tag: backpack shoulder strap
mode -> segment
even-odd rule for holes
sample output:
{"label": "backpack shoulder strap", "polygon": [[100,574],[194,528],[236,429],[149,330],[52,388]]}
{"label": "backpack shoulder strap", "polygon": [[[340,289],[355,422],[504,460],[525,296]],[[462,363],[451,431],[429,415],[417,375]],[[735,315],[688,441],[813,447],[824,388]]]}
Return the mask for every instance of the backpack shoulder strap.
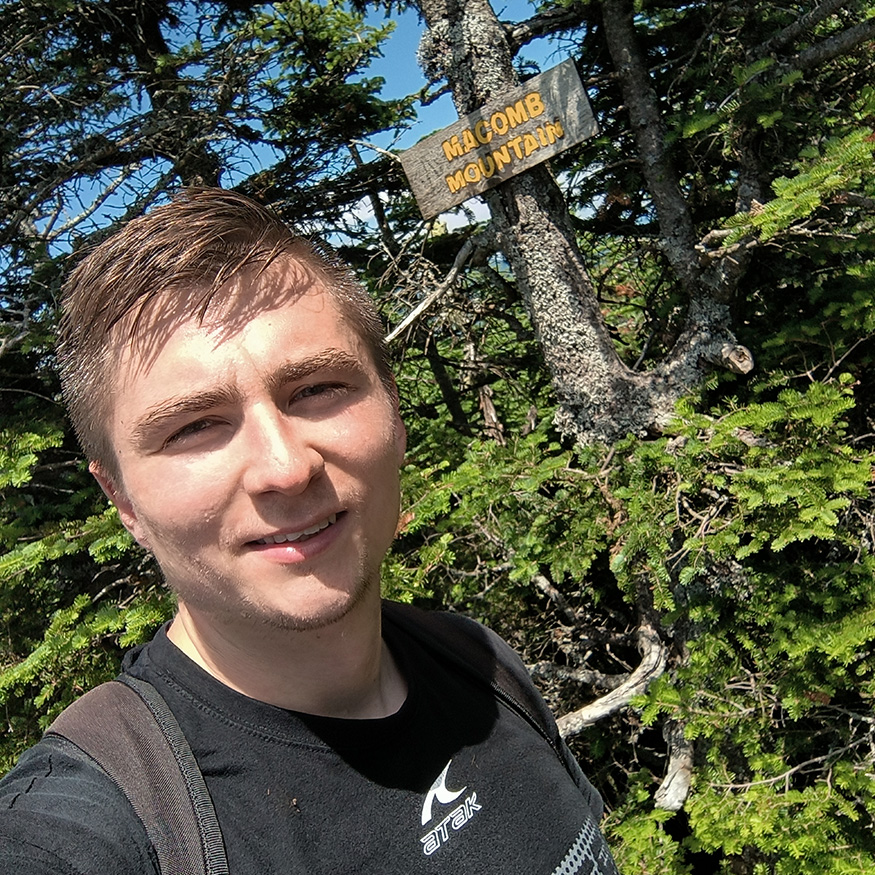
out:
{"label": "backpack shoulder strap", "polygon": [[193,754],[177,722],[166,703],[153,685],[124,673],[116,680],[100,685],[69,706],[50,726],[45,735],[65,738],[87,754],[108,774],[126,796],[143,825],[156,853],[162,875],[227,875],[228,869],[222,837],[211,799]]}

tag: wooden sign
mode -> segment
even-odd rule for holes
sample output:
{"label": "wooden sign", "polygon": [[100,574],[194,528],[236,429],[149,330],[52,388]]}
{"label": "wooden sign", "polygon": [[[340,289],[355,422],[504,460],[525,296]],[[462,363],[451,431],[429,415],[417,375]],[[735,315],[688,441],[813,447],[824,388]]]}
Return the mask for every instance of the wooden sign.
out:
{"label": "wooden sign", "polygon": [[597,133],[598,127],[572,59],[567,61],[531,79],[449,126],[427,137],[400,155],[402,165],[424,218],[428,219],[548,159],[558,153]]}

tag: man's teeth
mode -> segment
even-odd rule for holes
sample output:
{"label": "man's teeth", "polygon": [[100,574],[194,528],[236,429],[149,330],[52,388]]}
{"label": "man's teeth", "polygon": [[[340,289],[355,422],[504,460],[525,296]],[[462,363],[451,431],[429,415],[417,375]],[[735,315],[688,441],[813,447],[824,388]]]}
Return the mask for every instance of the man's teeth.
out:
{"label": "man's teeth", "polygon": [[315,534],[331,525],[335,523],[337,518],[336,514],[331,514],[326,520],[299,532],[275,535],[266,537],[257,541],[258,544],[267,544],[271,543],[278,544],[297,541]]}

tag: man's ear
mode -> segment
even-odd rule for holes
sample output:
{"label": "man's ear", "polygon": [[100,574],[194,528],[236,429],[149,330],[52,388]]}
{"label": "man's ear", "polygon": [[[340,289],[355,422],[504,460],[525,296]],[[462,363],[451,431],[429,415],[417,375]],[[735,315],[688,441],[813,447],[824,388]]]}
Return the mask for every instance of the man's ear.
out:
{"label": "man's ear", "polygon": [[389,392],[392,404],[394,421],[393,425],[393,429],[397,453],[399,461],[399,466],[403,464],[406,452],[407,438],[406,427],[401,417],[400,412],[399,395],[395,379],[391,376],[391,386]]}
{"label": "man's ear", "polygon": [[124,526],[139,544],[147,550],[151,549],[150,545],[136,514],[132,503],[125,492],[97,461],[90,461],[89,469],[104,493],[116,508]]}
{"label": "man's ear", "polygon": [[399,412],[396,409],[395,420],[395,432],[396,450],[400,466],[404,464],[407,442],[407,435],[406,428]]}

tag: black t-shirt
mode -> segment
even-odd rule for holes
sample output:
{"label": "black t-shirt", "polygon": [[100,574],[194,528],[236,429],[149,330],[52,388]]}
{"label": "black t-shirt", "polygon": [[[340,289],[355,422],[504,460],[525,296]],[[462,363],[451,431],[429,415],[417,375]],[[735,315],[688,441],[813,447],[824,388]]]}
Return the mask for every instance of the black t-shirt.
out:
{"label": "black t-shirt", "polygon": [[[616,872],[589,804],[547,742],[475,680],[448,669],[403,632],[387,628],[387,641],[409,683],[409,696],[398,713],[379,720],[342,720],[293,713],[243,696],[221,684],[178,650],[162,632],[130,661],[129,672],[153,683],[171,706],[199,763],[222,829],[231,873],[243,875],[283,873],[413,875],[417,873],[563,875]],[[120,793],[99,773],[84,775],[58,753],[41,754],[37,745],[0,785],[0,871],[23,873],[139,873],[155,871],[153,855],[144,831]],[[27,849],[64,860],[63,864],[22,864]],[[2,850],[8,835],[17,858]]]}

